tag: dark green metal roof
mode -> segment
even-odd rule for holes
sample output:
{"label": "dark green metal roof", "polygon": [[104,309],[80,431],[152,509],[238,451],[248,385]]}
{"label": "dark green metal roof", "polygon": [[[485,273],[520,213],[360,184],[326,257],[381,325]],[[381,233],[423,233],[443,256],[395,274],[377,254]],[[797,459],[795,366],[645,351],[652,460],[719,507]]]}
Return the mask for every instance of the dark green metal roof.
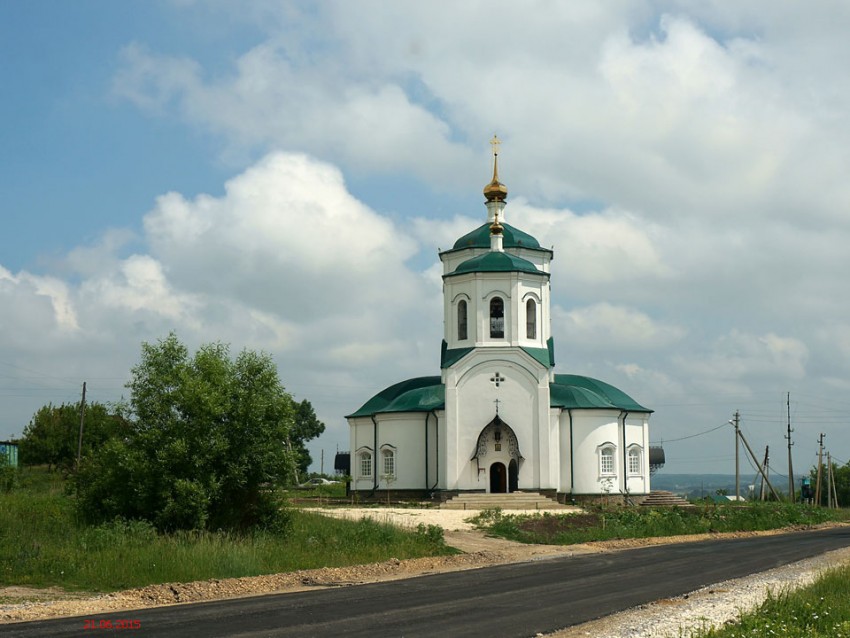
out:
{"label": "dark green metal roof", "polygon": [[550,383],[550,407],[589,409],[616,409],[625,411],[651,413],[653,411],[637,403],[629,396],[617,388],[604,382],[586,376],[562,374],[556,374],[554,383]]}
{"label": "dark green metal roof", "polygon": [[[441,353],[441,368],[445,368],[449,367],[474,350],[475,348],[469,347],[449,349],[445,340],[443,339]],[[554,366],[554,355],[552,338],[547,342],[548,348],[519,347],[530,356],[545,366],[550,367]]]}
{"label": "dark green metal roof", "polygon": [[458,361],[475,348],[469,347],[449,349],[447,342],[443,339],[441,349],[441,369],[449,367]]}
{"label": "dark green metal roof", "polygon": [[552,367],[553,364],[550,359],[550,354],[549,349],[543,348],[520,347],[524,352],[546,367]]}
{"label": "dark green metal roof", "polygon": [[[550,406],[568,409],[613,409],[631,412],[651,413],[653,411],[638,404],[630,397],[610,384],[586,376],[556,374],[554,382],[550,384]],[[430,376],[410,379],[396,384],[380,392],[367,401],[361,408],[345,418],[371,416],[382,413],[421,412],[428,412],[445,408],[445,387],[441,382],[441,376]]]}
{"label": "dark green metal roof", "polygon": [[345,418],[368,416],[380,413],[405,412],[427,412],[432,410],[444,408],[445,398],[445,389],[440,376],[429,376],[411,379],[395,384],[377,394],[368,401],[357,411]]}
{"label": "dark green metal roof", "polygon": [[[506,223],[502,222],[503,230],[503,246],[506,248],[526,248],[540,250],[541,248],[539,242],[532,236]],[[453,246],[454,250],[469,248],[490,248],[490,223],[487,222],[458,239]]]}
{"label": "dark green metal roof", "polygon": [[548,277],[549,274],[539,270],[532,262],[506,252],[488,251],[488,252],[469,259],[459,264],[453,272],[443,276],[445,278],[475,272],[523,272],[541,275]]}

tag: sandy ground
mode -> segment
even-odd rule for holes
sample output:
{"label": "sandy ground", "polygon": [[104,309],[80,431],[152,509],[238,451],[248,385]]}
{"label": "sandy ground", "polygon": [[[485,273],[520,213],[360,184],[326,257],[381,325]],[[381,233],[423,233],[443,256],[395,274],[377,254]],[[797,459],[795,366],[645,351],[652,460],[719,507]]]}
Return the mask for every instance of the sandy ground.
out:
{"label": "sandy ground", "polygon": [[[414,528],[420,524],[429,525],[439,525],[446,531],[454,531],[471,530],[475,527],[468,520],[479,513],[478,511],[431,508],[370,508],[342,507],[319,509],[324,514],[340,518],[357,519],[368,517],[380,522],[387,522],[395,525]],[[523,510],[504,510],[504,514],[531,514],[547,512],[553,514],[565,514],[582,512],[580,508],[566,508],[562,507],[557,509]]]}
{"label": "sandy ground", "polygon": [[[633,540],[610,541],[568,546],[527,545],[489,537],[474,529],[469,520],[476,512],[457,510],[400,508],[335,508],[314,510],[330,516],[350,518],[368,517],[402,526],[439,525],[444,528],[446,543],[462,551],[460,555],[403,560],[391,559],[382,563],[341,568],[326,568],[263,576],[181,583],[167,583],[103,595],[71,594],[55,588],[36,590],[18,587],[0,588],[0,623],[82,615],[94,615],[141,608],[273,593],[301,591],[326,587],[336,587],[406,578],[433,573],[479,568],[494,565],[589,553],[612,552],[638,546],[686,542],[711,538],[752,536],[756,532],[724,535],[700,535]],[[799,566],[782,577],[789,582],[801,582],[822,567],[822,563]],[[617,627],[611,629],[610,621],[605,627],[614,636],[652,636],[665,634],[620,633]],[[600,624],[590,633],[574,633],[582,628],[572,628],[567,636],[604,635]],[[639,627],[638,616],[629,616],[623,621]],[[737,613],[740,598],[733,597],[731,613]],[[714,611],[716,598],[706,593]],[[645,608],[633,612],[645,615],[650,612]],[[840,559],[850,560],[850,551]],[[744,584],[748,591],[752,589],[752,584]],[[660,626],[656,621],[651,627]],[[552,512],[564,513],[563,509]]]}

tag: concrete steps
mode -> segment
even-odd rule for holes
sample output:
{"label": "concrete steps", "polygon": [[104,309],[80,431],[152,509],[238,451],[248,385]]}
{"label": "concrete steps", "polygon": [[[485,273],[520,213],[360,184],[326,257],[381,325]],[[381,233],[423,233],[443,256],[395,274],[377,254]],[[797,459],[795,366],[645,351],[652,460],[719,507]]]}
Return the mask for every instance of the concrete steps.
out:
{"label": "concrete steps", "polygon": [[441,504],[441,509],[474,510],[494,509],[498,508],[507,510],[569,509],[567,507],[558,503],[554,500],[535,492],[515,492],[511,493],[462,493]]}
{"label": "concrete steps", "polygon": [[693,505],[685,499],[668,491],[662,491],[653,491],[639,504],[643,507],[693,507]]}

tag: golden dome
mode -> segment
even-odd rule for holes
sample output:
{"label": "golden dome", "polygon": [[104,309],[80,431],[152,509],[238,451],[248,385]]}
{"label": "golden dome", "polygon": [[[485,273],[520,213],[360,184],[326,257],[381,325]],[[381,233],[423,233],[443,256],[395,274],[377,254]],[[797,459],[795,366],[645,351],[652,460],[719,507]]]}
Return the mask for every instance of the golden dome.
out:
{"label": "golden dome", "polygon": [[501,143],[495,135],[491,141],[491,145],[493,149],[494,163],[493,177],[491,182],[484,187],[483,191],[486,201],[496,201],[505,202],[507,195],[507,187],[498,180],[498,147]]}
{"label": "golden dome", "polygon": [[500,223],[498,210],[497,210],[494,217],[494,220],[490,226],[490,230],[491,236],[496,235],[502,235],[504,228],[502,224]]}

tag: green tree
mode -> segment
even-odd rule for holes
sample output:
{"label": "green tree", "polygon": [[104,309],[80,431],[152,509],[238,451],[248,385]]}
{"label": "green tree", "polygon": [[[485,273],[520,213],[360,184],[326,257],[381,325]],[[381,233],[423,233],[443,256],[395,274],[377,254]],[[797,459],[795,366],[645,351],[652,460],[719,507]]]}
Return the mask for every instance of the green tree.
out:
{"label": "green tree", "polygon": [[[49,404],[39,409],[24,430],[19,446],[20,463],[28,465],[47,464],[49,469],[59,468],[70,469],[76,462],[79,440],[80,412],[80,402],[73,404],[64,404],[57,406]],[[124,434],[127,429],[127,423],[122,414],[121,406],[108,406],[95,402],[87,403],[84,415],[82,449],[82,454],[86,455],[100,448],[110,438]]]}
{"label": "green tree", "polygon": [[294,423],[290,437],[290,441],[296,465],[301,476],[305,475],[312,462],[311,456],[305,445],[307,441],[314,439],[324,432],[325,424],[318,419],[310,402],[306,399],[294,405]]}
{"label": "green tree", "polygon": [[270,357],[247,350],[231,361],[228,346],[217,343],[203,345],[193,357],[173,333],[156,344],[142,343],[141,362],[131,370],[130,393],[131,425],[126,438],[111,440],[100,455],[90,457],[73,479],[78,509],[83,518],[94,523],[118,517],[150,520],[159,530],[194,529],[245,529],[255,527],[283,529],[288,519],[275,489],[292,471],[292,461],[285,444],[293,425],[293,401],[279,381],[277,371]]}
{"label": "green tree", "polygon": [[[850,461],[846,465],[840,466],[835,463],[832,464],[833,480],[835,484],[835,492],[839,506],[844,507],[850,506]],[[828,468],[825,462],[822,469],[821,484],[821,495],[820,504],[824,506],[828,505],[829,499],[827,492],[828,478]],[[812,490],[814,494],[816,489],[817,473],[817,465],[810,471]]]}
{"label": "green tree", "polygon": [[15,487],[17,480],[17,468],[13,467],[5,454],[0,454],[0,492],[10,492]]}

